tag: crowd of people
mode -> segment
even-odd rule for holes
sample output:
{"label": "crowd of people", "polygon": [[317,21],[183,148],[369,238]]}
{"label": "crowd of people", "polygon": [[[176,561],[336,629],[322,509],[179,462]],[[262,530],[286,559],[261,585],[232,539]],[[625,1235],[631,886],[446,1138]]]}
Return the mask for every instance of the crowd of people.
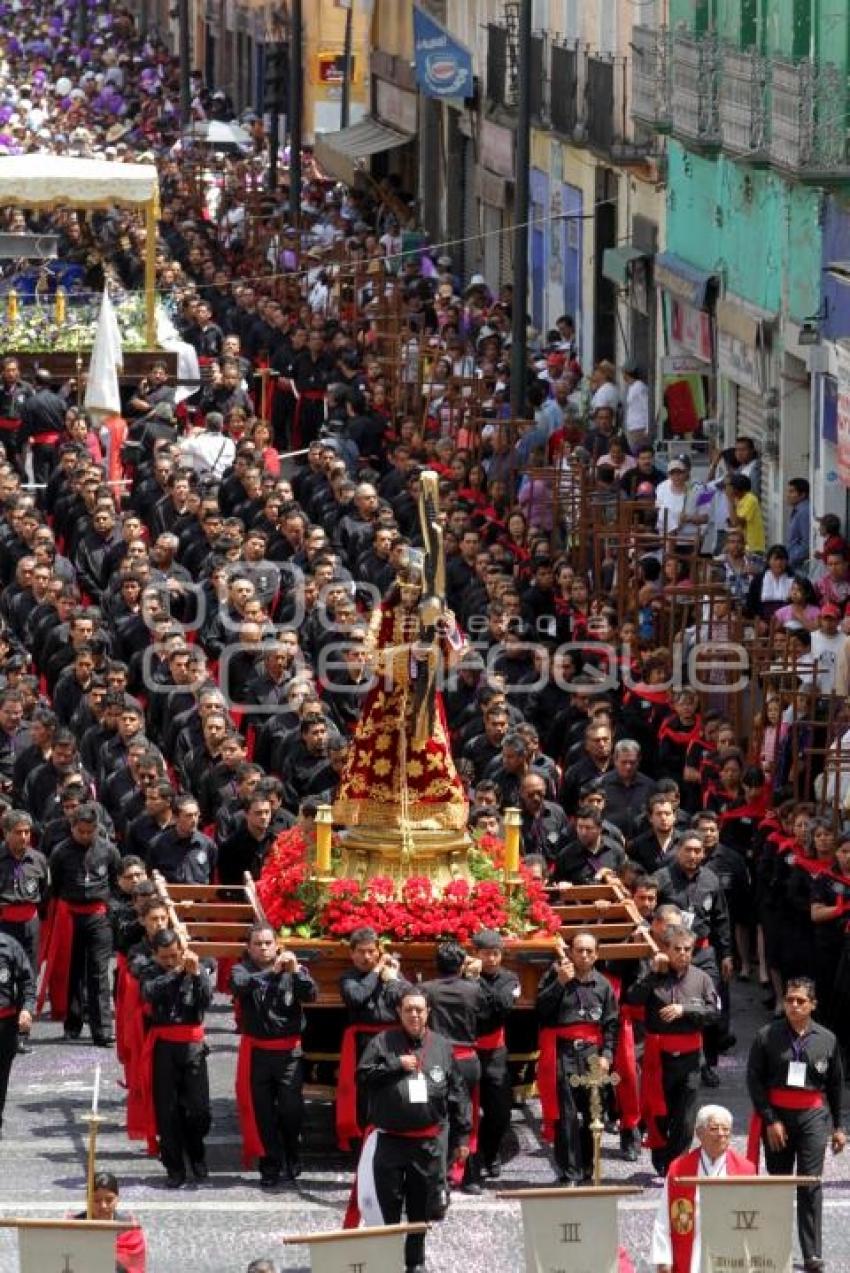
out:
{"label": "crowd of people", "polygon": [[[543,976],[537,998],[543,1126],[563,1185],[587,1182],[592,1164],[587,1094],[569,1083],[596,1056],[624,1078],[608,1116],[627,1161],[637,1161],[644,1134],[659,1177],[691,1150],[700,1087],[719,1087],[718,1056],[736,1046],[730,986],[757,977],[776,1020],[761,1031],[749,1059],[748,1083],[770,1171],[818,1172],[828,1140],[842,1149],[841,1096],[850,979],[844,930],[850,883],[850,840],[843,829],[842,700],[850,689],[850,553],[837,517],[821,517],[815,543],[806,479],[790,482],[785,543],[765,542],[758,452],[745,435],[698,472],[691,450],[662,462],[645,370],[633,362],[583,367],[571,317],[529,338],[525,419],[510,418],[511,289],[457,276],[457,259],[416,232],[412,198],[394,181],[347,190],[310,171],[296,225],[285,183],[260,206],[264,252],[247,272],[251,211],[238,194],[267,164],[263,122],[248,113],[245,152],[210,159],[201,196],[181,165],[178,64],[154,33],[140,34],[130,11],[90,4],[84,30],[71,8],[13,2],[14,24],[0,38],[0,145],[6,150],[156,160],[163,196],[156,251],[158,297],[200,360],[202,387],[186,398],[163,360],[122,391],[128,437],[120,455],[47,368],[28,381],[13,353],[3,360],[0,391],[0,1117],[15,1056],[29,1051],[38,999],[48,999],[67,1039],[117,1047],[128,1074],[127,1129],[159,1153],[172,1186],[208,1176],[204,1143],[210,1123],[203,1020],[216,992],[233,994],[242,1033],[237,1089],[245,1155],[269,1189],[301,1175],[303,1010],[317,995],[313,978],[261,923],[226,982],[186,945],[156,882],[234,885],[259,874],[275,837],[298,822],[308,837],[316,809],[337,794],[371,675],[370,617],[421,536],[418,502],[423,471],[436,472],[446,555],[446,604],[466,644],[443,693],[451,750],[469,805],[470,833],[500,836],[506,807],[520,808],[522,859],[565,898],[574,885],[616,878],[628,889],[659,951],[648,963],[598,963],[594,934],[578,934]],[[384,1222],[443,1215],[448,1177],[471,1193],[499,1175],[512,1093],[505,1031],[519,991],[497,933],[482,931],[474,956],[448,942],[438,952],[440,977],[420,987],[365,928],[352,937],[352,971],[340,988],[351,1026],[342,1042],[337,1127],[345,1147],[372,1143],[357,1202],[369,1195]],[[129,214],[10,210],[0,214],[4,230],[58,232],[60,276],[79,291],[138,292],[145,231]],[[668,631],[685,647],[732,632],[769,644],[768,675],[756,688],[757,720],[734,710],[726,682],[672,684]],[[822,1268],[819,1188],[800,1190],[800,1238],[807,1269]],[[192,76],[194,118],[232,118],[230,102]],[[389,288],[396,308],[398,357],[387,358],[379,323]],[[642,531],[630,552],[612,546],[632,504]],[[709,1106],[698,1131],[722,1141],[728,1113]],[[660,1234],[657,1267],[685,1268],[669,1250]],[[410,1238],[408,1269],[423,1268],[422,1240]],[[602,552],[587,547],[586,526],[601,527]],[[482,1119],[471,1142],[473,1095]]]}

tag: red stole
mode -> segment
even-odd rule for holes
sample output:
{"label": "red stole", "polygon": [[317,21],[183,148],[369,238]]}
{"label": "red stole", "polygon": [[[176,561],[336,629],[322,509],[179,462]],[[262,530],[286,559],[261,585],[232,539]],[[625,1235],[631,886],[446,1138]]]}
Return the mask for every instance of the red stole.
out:
{"label": "red stole", "polygon": [[550,1143],[554,1141],[556,1124],[559,1120],[559,1107],[557,1083],[557,1042],[559,1038],[585,1041],[596,1045],[598,1049],[602,1049],[603,1037],[601,1026],[589,1023],[577,1023],[572,1025],[541,1028],[539,1032],[539,1054],[536,1079],[541,1106],[542,1124],[542,1138]]}
{"label": "red stole", "polygon": [[344,1151],[350,1150],[352,1140],[359,1139],[364,1135],[357,1120],[357,1090],[356,1086],[357,1042],[359,1036],[379,1034],[389,1028],[387,1024],[353,1023],[344,1030],[341,1045],[336,1097],[336,1130],[338,1147]]}
{"label": "red stole", "polygon": [[248,1170],[255,1160],[265,1156],[265,1150],[257,1123],[251,1083],[252,1062],[254,1050],[279,1051],[292,1051],[301,1045],[300,1035],[263,1039],[243,1034],[240,1040],[236,1077],[236,1100],[243,1145],[243,1166]]}
{"label": "red stole", "polygon": [[620,1006],[620,1017],[616,1048],[613,1060],[613,1069],[620,1077],[620,1082],[615,1091],[616,1099],[620,1115],[621,1130],[631,1130],[638,1126],[640,1119],[640,1108],[639,1089],[634,1034],[634,1018],[624,1010],[624,1005],[620,1004],[621,980],[615,975],[607,972],[603,974],[611,985]]}
{"label": "red stole", "polygon": [[37,1013],[41,1014],[46,996],[51,1000],[51,1020],[64,1021],[67,1016],[69,981],[74,931],[74,917],[78,915],[106,914],[107,908],[105,903],[101,901],[81,904],[68,902],[62,899],[55,899],[46,923],[43,950],[44,973],[37,1003]]}
{"label": "red stole", "polygon": [[[697,1148],[673,1160],[669,1167],[667,1177],[669,1225],[673,1258],[672,1273],[690,1273],[695,1229],[696,1201],[696,1185],[680,1185],[679,1177],[697,1177],[699,1173],[701,1150]],[[756,1169],[747,1158],[729,1149],[726,1156],[726,1176],[747,1176],[756,1174]]]}
{"label": "red stole", "polygon": [[148,1143],[148,1153],[154,1157],[158,1152],[158,1129],[153,1089],[153,1077],[154,1055],[157,1042],[161,1040],[178,1043],[189,1043],[204,1042],[204,1028],[202,1024],[153,1025],[148,1031],[139,1061],[138,1074],[146,1139]]}

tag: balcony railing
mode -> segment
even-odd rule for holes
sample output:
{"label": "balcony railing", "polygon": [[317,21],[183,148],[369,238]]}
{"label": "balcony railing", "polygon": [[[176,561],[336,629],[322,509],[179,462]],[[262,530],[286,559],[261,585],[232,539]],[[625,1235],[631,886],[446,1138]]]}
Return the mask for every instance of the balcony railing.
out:
{"label": "balcony railing", "polygon": [[677,32],[672,41],[671,78],[671,101],[672,131],[684,142],[699,148],[713,148],[719,146],[721,141],[718,108],[718,53],[716,39],[712,36],[697,37]]}
{"label": "balcony railing", "polygon": [[576,46],[553,45],[551,50],[550,105],[550,113],[552,126],[556,131],[571,139],[574,135],[579,121],[578,107],[579,103],[579,54]]}
{"label": "balcony railing", "polygon": [[505,27],[490,23],[487,28],[486,97],[496,105],[505,105],[507,101],[508,77],[508,34]]}
{"label": "balcony railing", "polygon": [[670,123],[669,33],[664,29],[634,26],[632,30],[631,89],[631,115],[636,122],[653,127],[660,131],[669,130]]}
{"label": "balcony railing", "polygon": [[549,113],[549,82],[548,78],[549,62],[547,55],[547,37],[542,35],[532,36],[530,55],[530,111],[532,119],[540,123],[548,123]]}
{"label": "balcony railing", "polygon": [[724,149],[730,153],[752,159],[767,157],[767,119],[766,100],[767,66],[763,58],[753,50],[743,52],[736,49],[727,48],[722,51],[718,103],[721,136]]}
{"label": "balcony railing", "polygon": [[830,63],[814,66],[807,58],[796,63],[774,58],[771,77],[769,157],[774,166],[800,179],[824,183],[847,180],[850,175],[850,134],[847,115],[848,92],[845,78],[836,66]]}

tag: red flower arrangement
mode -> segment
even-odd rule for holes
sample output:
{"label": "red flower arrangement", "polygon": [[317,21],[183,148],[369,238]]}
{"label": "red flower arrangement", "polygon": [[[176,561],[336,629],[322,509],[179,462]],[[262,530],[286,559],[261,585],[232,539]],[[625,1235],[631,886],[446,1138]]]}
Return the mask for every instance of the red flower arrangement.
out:
{"label": "red flower arrangement", "polygon": [[362,882],[347,877],[331,881],[324,896],[309,874],[307,842],[299,828],[293,828],[279,835],[266,860],[256,891],[270,923],[277,929],[293,929],[298,935],[345,939],[358,927],[371,926],[382,936],[398,941],[435,941],[453,938],[464,944],[481,928],[491,928],[513,936],[552,935],[561,927],[559,917],[548,904],[544,883],[521,866],[519,885],[506,890],[502,877],[503,842],[485,836],[470,853],[473,882],[458,877],[440,889],[427,877],[411,877],[402,884],[399,895],[393,880],[378,875]]}

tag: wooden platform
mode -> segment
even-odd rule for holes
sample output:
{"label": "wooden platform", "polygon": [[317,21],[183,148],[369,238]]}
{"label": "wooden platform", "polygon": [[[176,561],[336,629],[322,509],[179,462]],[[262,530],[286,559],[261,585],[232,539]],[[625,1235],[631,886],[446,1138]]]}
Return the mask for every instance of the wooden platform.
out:
{"label": "wooden platform", "polygon": [[[37,369],[46,369],[57,382],[78,377],[81,369],[87,372],[91,355],[91,349],[82,349],[80,353],[81,366],[78,362],[78,353],[69,351],[57,352],[43,351],[32,352],[4,351],[3,356],[15,358],[19,362],[22,379],[31,381]],[[120,383],[132,383],[148,375],[155,363],[164,363],[173,382],[177,375],[177,354],[163,350],[134,350],[123,352],[123,370],[119,375]]]}

